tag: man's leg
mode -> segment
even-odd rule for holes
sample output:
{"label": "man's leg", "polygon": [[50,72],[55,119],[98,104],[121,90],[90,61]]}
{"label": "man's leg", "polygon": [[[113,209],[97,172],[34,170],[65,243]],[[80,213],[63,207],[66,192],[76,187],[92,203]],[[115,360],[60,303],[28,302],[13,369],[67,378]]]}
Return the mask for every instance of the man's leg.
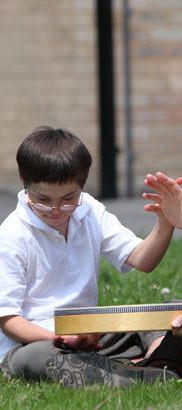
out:
{"label": "man's leg", "polygon": [[171,370],[175,372],[182,378],[182,338],[174,336],[173,335],[171,331],[169,331],[164,338],[160,344],[152,353],[148,358],[138,363],[139,366],[152,366],[160,368],[166,368]]}
{"label": "man's leg", "polygon": [[[165,332],[165,336],[159,345],[150,355],[150,356],[145,359],[136,365],[143,366],[151,366],[170,369],[178,374],[179,377],[182,378],[182,337],[173,336],[172,331],[167,331],[169,332]],[[148,338],[149,347],[151,344],[151,335],[157,334],[157,332],[146,332],[147,333],[140,333],[141,337]],[[176,299],[171,299],[165,303],[182,303],[182,300]]]}

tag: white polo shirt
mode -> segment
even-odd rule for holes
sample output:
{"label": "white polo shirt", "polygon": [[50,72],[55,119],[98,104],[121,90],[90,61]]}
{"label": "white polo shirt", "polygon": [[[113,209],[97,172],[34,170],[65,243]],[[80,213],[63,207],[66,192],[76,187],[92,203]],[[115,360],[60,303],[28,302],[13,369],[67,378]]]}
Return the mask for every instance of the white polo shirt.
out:
{"label": "white polo shirt", "polygon": [[[26,204],[24,190],[18,194],[18,202],[16,210],[9,215],[0,227],[0,317],[11,315],[21,315],[47,329],[54,330],[54,310],[64,307],[81,307],[97,305],[97,281],[99,269],[100,255],[102,255],[121,272],[125,273],[132,269],[125,262],[126,258],[141,241],[131,231],[120,224],[116,217],[106,211],[104,205],[86,193],[83,196],[83,203],[70,217],[67,242],[59,232],[44,223]],[[0,331],[0,361],[8,351],[16,342],[8,338]]]}

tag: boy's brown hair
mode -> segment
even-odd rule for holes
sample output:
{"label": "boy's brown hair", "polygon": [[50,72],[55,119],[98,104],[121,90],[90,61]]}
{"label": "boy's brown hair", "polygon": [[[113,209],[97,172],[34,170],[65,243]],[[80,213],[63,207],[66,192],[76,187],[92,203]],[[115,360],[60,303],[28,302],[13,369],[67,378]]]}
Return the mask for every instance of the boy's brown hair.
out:
{"label": "boy's brown hair", "polygon": [[89,173],[89,169],[92,163],[92,157],[88,150],[81,140],[71,132],[60,128],[56,129],[48,126],[43,126],[37,128],[23,141],[18,149],[16,157],[19,169],[20,176],[23,180],[26,186],[30,185],[32,182],[37,183],[41,182],[58,183],[77,182],[80,187],[83,188]]}

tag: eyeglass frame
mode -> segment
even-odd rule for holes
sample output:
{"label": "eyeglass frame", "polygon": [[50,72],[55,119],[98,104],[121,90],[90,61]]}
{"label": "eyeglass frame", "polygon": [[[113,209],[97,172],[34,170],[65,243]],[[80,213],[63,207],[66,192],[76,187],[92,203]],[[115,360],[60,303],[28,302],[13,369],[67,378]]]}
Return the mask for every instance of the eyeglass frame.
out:
{"label": "eyeglass frame", "polygon": [[76,210],[76,208],[82,205],[83,201],[83,192],[80,192],[80,193],[77,204],[71,204],[73,205],[66,204],[59,207],[60,206],[49,206],[39,203],[34,202],[30,199],[29,194],[29,193],[26,187],[25,188],[25,194],[27,194],[29,202],[30,205],[39,210],[44,211],[50,212],[54,210],[55,209],[57,209],[61,211],[72,211]]}

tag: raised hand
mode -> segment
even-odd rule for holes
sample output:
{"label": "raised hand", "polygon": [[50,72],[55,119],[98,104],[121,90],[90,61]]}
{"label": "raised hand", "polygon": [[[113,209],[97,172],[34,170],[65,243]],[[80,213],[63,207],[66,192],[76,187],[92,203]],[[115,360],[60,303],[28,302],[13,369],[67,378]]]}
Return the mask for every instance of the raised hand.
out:
{"label": "raised hand", "polygon": [[144,206],[144,209],[149,212],[154,212],[164,219],[165,217],[170,224],[178,228],[178,229],[182,229],[182,190],[180,186],[182,182],[182,178],[178,178],[176,181],[168,177],[164,174],[158,171],[155,176],[151,174],[147,174],[144,183],[146,186],[157,192],[156,194],[147,193],[143,193],[143,197],[154,202],[153,204],[148,204]]}

